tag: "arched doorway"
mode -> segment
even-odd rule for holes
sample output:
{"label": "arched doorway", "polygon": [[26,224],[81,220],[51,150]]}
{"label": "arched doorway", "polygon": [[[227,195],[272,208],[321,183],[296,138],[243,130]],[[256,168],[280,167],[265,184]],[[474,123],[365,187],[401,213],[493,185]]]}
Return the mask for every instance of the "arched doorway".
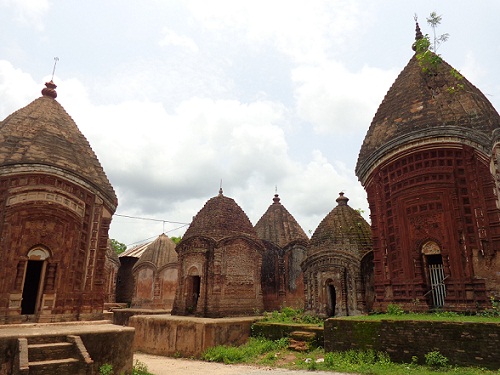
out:
{"label": "arched doorway", "polygon": [[198,271],[196,267],[192,267],[189,271],[189,275],[186,279],[186,311],[189,315],[196,312],[200,295],[201,289],[201,278]]}
{"label": "arched doorway", "polygon": [[22,315],[30,315],[35,314],[40,304],[40,300],[43,288],[43,282],[45,271],[46,259],[48,259],[50,255],[48,251],[42,248],[34,248],[28,252],[28,260],[25,273],[22,293],[21,312]]}
{"label": "arched doorway", "polygon": [[432,301],[432,307],[437,308],[444,306],[446,294],[446,288],[444,283],[445,277],[444,269],[440,246],[435,241],[428,241],[422,245],[422,252],[424,259],[424,263],[426,268],[426,272],[428,276],[429,291]]}

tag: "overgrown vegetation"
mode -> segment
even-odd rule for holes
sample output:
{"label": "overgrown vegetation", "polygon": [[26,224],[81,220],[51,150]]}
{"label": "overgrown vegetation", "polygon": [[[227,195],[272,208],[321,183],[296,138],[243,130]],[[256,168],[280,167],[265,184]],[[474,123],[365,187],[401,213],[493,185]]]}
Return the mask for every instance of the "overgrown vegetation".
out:
{"label": "overgrown vegetation", "polygon": [[[437,351],[427,353],[424,358],[418,358],[414,356],[411,363],[393,363],[387,353],[372,350],[362,351],[351,350],[346,352],[336,352],[326,353],[320,347],[305,353],[294,352],[288,349],[288,339],[282,339],[273,341],[261,338],[252,338],[244,345],[239,347],[221,346],[210,348],[202,355],[202,360],[230,364],[239,363],[296,369],[335,371],[361,374],[382,375],[390,374],[397,375],[405,374],[412,375],[450,374],[461,375],[483,374],[487,375],[499,373],[483,369],[470,367],[457,367],[449,365],[447,358]],[[426,365],[418,365],[419,362]]]}
{"label": "overgrown vegetation", "polygon": [[[414,47],[416,52],[416,57],[423,72],[428,74],[429,77],[436,76],[443,60],[437,52],[437,50],[442,43],[448,40],[449,34],[445,33],[438,36],[436,33],[436,29],[440,24],[442,20],[442,16],[432,12],[426,20],[433,30],[433,39],[432,43],[428,34],[426,34],[421,38],[415,41]],[[451,81],[447,83],[446,90],[448,93],[453,94],[464,89],[463,76],[455,69],[451,68],[449,74],[450,72]]]}
{"label": "overgrown vegetation", "polygon": [[[137,360],[136,360],[133,366],[132,371],[132,375],[155,375],[147,371],[148,370],[147,365],[143,363]],[[106,363],[99,367],[99,375],[116,375],[111,364]]]}
{"label": "overgrown vegetation", "polygon": [[295,309],[288,307],[284,307],[281,311],[265,312],[264,317],[261,321],[266,322],[276,323],[299,324],[311,324],[319,326],[324,326],[324,320],[318,317],[304,313],[304,310],[300,309]]}

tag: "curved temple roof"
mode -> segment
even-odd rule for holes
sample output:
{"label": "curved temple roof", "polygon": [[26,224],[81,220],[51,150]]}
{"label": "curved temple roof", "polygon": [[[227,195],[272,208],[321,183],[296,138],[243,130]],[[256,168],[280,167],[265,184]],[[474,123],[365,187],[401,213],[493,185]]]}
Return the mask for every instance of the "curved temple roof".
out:
{"label": "curved temple roof", "polygon": [[27,164],[40,164],[55,167],[76,175],[100,191],[116,209],[117,197],[98,159],[84,135],[80,131],[72,118],[56,100],[55,86],[51,80],[42,92],[44,95],[10,115],[0,123],[0,166]]}
{"label": "curved temple roof", "polygon": [[212,198],[207,201],[204,206],[193,219],[191,224],[184,235],[183,240],[196,236],[204,236],[218,240],[230,236],[245,234],[257,238],[256,233],[248,217],[236,202],[232,199],[223,195],[222,189],[220,189],[218,196]]}
{"label": "curved temple roof", "polygon": [[[484,150],[491,150],[493,132],[500,127],[500,117],[486,97],[473,85],[442,59],[429,69],[420,62],[416,53],[399,75],[385,96],[374,117],[367,133],[360,151],[356,168],[356,173],[362,184],[366,179],[372,166],[391,151],[400,146],[424,139],[440,137],[448,137],[471,142]],[[417,40],[421,35],[417,24]],[[438,57],[430,51],[426,52],[432,57]]]}
{"label": "curved temple roof", "polygon": [[283,248],[292,242],[299,240],[307,242],[308,241],[308,237],[292,215],[288,211],[280,202],[278,194],[274,195],[273,202],[264,214],[259,220],[255,226],[255,229],[259,238],[273,243]]}

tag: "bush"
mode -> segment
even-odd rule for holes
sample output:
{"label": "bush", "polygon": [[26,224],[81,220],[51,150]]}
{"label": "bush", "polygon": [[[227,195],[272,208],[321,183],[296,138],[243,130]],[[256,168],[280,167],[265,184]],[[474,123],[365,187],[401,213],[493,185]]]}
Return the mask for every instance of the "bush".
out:
{"label": "bush", "polygon": [[448,358],[444,356],[438,351],[432,351],[425,354],[425,362],[427,366],[434,368],[439,368],[446,367],[448,364]]}
{"label": "bush", "polygon": [[395,304],[389,304],[387,307],[387,314],[392,315],[403,315],[404,313],[404,311],[399,305]]}

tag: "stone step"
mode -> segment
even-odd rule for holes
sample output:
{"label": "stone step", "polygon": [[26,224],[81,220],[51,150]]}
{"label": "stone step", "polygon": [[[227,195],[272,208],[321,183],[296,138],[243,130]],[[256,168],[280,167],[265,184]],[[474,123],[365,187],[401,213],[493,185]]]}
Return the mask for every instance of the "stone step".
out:
{"label": "stone step", "polygon": [[28,356],[29,362],[37,362],[47,360],[54,360],[67,358],[71,358],[75,357],[75,349],[73,344],[68,342],[58,342],[54,343],[32,344],[28,344]]}
{"label": "stone step", "polygon": [[32,362],[29,363],[29,375],[53,375],[57,374],[86,375],[86,369],[82,367],[78,359],[70,358],[65,359],[51,360]]}

